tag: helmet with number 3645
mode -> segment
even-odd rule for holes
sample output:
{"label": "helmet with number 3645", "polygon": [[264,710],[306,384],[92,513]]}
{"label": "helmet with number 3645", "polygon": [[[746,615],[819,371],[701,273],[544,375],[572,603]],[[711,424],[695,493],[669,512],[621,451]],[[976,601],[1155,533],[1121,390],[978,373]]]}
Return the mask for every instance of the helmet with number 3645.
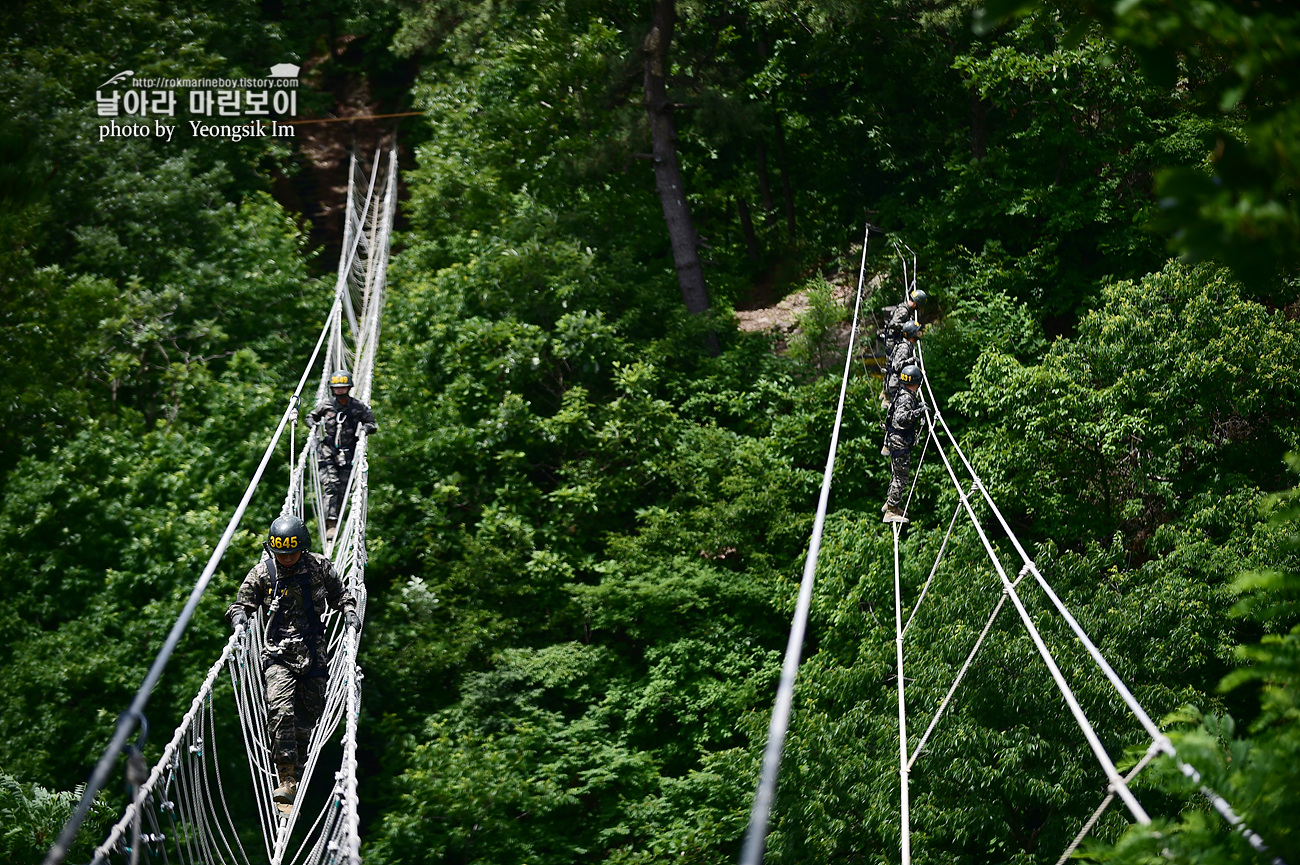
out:
{"label": "helmet with number 3645", "polygon": [[273,521],[270,527],[267,543],[273,553],[281,553],[307,552],[310,547],[310,538],[306,525],[299,517],[290,515],[282,515]]}

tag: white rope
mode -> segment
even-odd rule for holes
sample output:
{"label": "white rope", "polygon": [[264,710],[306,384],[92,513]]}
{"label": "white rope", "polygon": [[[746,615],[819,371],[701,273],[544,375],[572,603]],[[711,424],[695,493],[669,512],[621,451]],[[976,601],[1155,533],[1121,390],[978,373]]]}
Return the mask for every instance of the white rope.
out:
{"label": "white rope", "polygon": [[[1028,555],[986,489],[938,410],[924,367],[923,354],[918,345],[917,356],[923,372],[922,378],[934,404],[935,418],[942,426],[954,449],[1029,572],[1080,641],[1124,702],[1162,752],[1171,757],[1181,772],[1196,783],[1200,781],[1199,772],[1181,759],[1169,738],[1159,729],[1042,575],[1037,566]],[[1262,837],[1248,827],[1225,799],[1207,785],[1201,785],[1201,793],[1231,826],[1237,829],[1257,852],[1267,852],[1271,850]],[[1122,779],[1111,778],[1112,784],[1119,783],[1119,795],[1131,809],[1135,802],[1130,802]],[[1285,865],[1283,858],[1274,856],[1273,863]],[[956,485],[956,477],[949,464],[949,473]],[[935,436],[936,448],[940,444]]]}
{"label": "white rope", "polygon": [[[923,735],[913,752],[908,768],[918,759],[930,737],[968,671],[1007,598],[1007,592],[1004,590],[975,643]],[[1013,585],[1018,585],[1023,578],[1023,572]]]}
{"label": "white rope", "polygon": [[221,656],[212,666],[191,703],[189,709],[145,781],[138,789],[133,801],[127,808],[123,816],[112,828],[107,839],[93,852],[92,863],[100,861],[114,848],[123,836],[135,813],[163,775],[172,758],[177,752],[201,709],[203,701],[210,692],[218,676],[232,653],[240,633],[236,632],[228,640]]}
{"label": "white rope", "polygon": [[[961,510],[961,502],[958,501],[948,529],[942,542],[929,575],[903,629],[904,636],[910,626],[927,594],[945,552],[947,543],[950,538]],[[960,490],[958,496],[962,496]]]}
{"label": "white rope", "polygon": [[869,228],[864,234],[863,250],[853,318],[839,398],[812,534],[782,668],[782,673],[769,726],[760,776],[743,844],[740,865],[757,865],[762,861],[771,809],[774,800],[781,759],[791,710],[794,686],[798,671],[827,508],[858,324],[869,232]]}
{"label": "white rope", "polygon": [[903,633],[899,544],[899,537],[902,525],[896,521],[893,526],[895,608],[899,749],[901,863],[910,865],[910,819],[908,775],[910,766],[907,745],[905,700],[905,679],[903,661]]}
{"label": "white rope", "polygon": [[[1150,824],[1150,817],[1127,788],[1057,665],[1004,569],[1001,562],[967,499],[963,504],[973,525],[1011,600],[1025,625],[1030,636],[1102,769],[1136,820],[1143,825]],[[962,487],[932,426],[929,433],[956,489],[960,492]],[[940,412],[936,404],[933,408],[934,416],[942,422]]]}
{"label": "white rope", "polygon": [[[1056,865],[1064,865],[1070,858],[1084,839],[1091,831],[1115,797],[1115,792],[1109,791],[1100,805],[1094,812],[1057,861]],[[1159,741],[1153,741],[1142,758],[1124,777],[1125,784],[1130,783],[1148,763],[1163,751]]]}

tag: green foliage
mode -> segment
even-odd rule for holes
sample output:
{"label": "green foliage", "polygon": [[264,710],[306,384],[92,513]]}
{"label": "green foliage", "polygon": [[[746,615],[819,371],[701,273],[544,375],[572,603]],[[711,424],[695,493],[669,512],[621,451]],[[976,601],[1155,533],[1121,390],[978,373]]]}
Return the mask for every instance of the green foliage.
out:
{"label": "green foliage", "polygon": [[[1231,716],[1202,712],[1190,705],[1169,719],[1180,726],[1172,738],[1181,758],[1196,769],[1204,785],[1222,797],[1269,851],[1264,857],[1292,860],[1300,853],[1300,837],[1293,818],[1300,806],[1300,604],[1300,541],[1296,489],[1267,500],[1274,543],[1286,554],[1282,567],[1241,574],[1232,587],[1242,598],[1232,610],[1235,615],[1249,618],[1281,632],[1267,634],[1258,642],[1236,647],[1237,658],[1245,664],[1222,679],[1220,691],[1231,692],[1247,685],[1257,685],[1258,706],[1246,709],[1254,716],[1247,729],[1241,730]],[[1186,809],[1175,819],[1147,827],[1133,827],[1112,847],[1089,851],[1099,860],[1123,863],[1155,861],[1228,863],[1257,861],[1261,856],[1249,847],[1246,839],[1206,806]],[[1190,797],[1198,788],[1170,765],[1159,767],[1158,785]],[[1288,459],[1294,472],[1300,470],[1300,461],[1293,453]]]}
{"label": "green foliage", "polygon": [[[1223,0],[1176,0],[1160,3],[1105,3],[1088,0],[1078,5],[1113,41],[1137,57],[1143,77],[1158,89],[1173,92],[1204,121],[1192,127],[1201,157],[1196,164],[1162,166],[1155,183],[1162,211],[1154,225],[1169,236],[1170,246],[1189,260],[1214,259],[1227,265],[1256,293],[1294,300],[1294,290],[1282,287],[1296,263],[1295,241],[1300,230],[1300,214],[1296,200],[1300,111],[1290,97],[1300,80],[1300,17],[1287,4],[1241,4]],[[1041,18],[1052,6],[1038,2],[1012,3],[989,3],[986,19],[1036,12],[1031,18]]]}
{"label": "green foliage", "polygon": [[[7,774],[0,774],[0,812],[5,828],[0,833],[0,856],[13,865],[37,865],[44,860],[45,853],[53,843],[81,797],[84,788],[79,787],[70,792],[48,790],[38,785],[22,784]],[[118,815],[102,801],[97,799],[92,805],[83,825],[84,829],[69,851],[69,858],[75,861],[88,859],[99,842],[95,839],[105,836]]]}
{"label": "green foliage", "polygon": [[[924,339],[928,373],[968,453],[1054,587],[1153,714],[1170,716],[1183,752],[1279,850],[1293,845],[1296,654],[1293,529],[1255,519],[1255,502],[1289,484],[1277,461],[1296,441],[1298,336],[1287,289],[1248,283],[1249,297],[1215,267],[1164,266],[1159,224],[1180,248],[1245,269],[1286,264],[1293,225],[1292,16],[1217,2],[1050,8],[977,39],[967,25],[973,2],[679,2],[669,89],[716,315],[696,322],[682,312],[651,171],[640,84],[648,6],[607,0],[504,3],[186,5],[128,2],[4,7],[0,194],[1,542],[7,562],[0,655],[0,764],[23,780],[0,785],[13,826],[54,826],[70,798],[28,787],[82,776],[143,673],[247,477],[324,308],[299,229],[267,190],[284,195],[285,154],[254,143],[96,143],[84,134],[106,66],[160,75],[239,74],[299,52],[322,89],[344,68],[367,70],[369,94],[402,87],[407,62],[383,51],[389,37],[421,69],[408,96],[426,124],[402,154],[409,229],[395,253],[375,404],[383,430],[372,449],[370,607],[363,748],[366,857],[377,862],[731,862],[747,817],[840,383],[822,367],[846,312],[818,277],[790,361],[728,323],[728,306],[766,301],[838,257],[866,213],[910,242],[943,314]],[[851,379],[830,517],[768,857],[771,862],[891,861],[898,843],[892,552],[877,511],[887,478],[871,381]],[[1105,782],[1009,607],[912,772],[914,858],[919,862],[1053,862],[1101,797]],[[959,523],[908,640],[909,739],[915,743],[1000,594],[972,529]],[[1169,766],[1155,765],[1138,787],[1165,840],[1107,814],[1087,855],[1243,862],[1249,853]],[[149,709],[157,731],[179,712],[223,636],[220,613],[256,546],[253,528],[242,534]],[[1112,756],[1142,751],[1141,737],[1044,599],[1025,582],[1026,604]],[[932,453],[922,464],[902,554],[904,602],[917,598],[957,500]],[[1178,50],[1185,87],[1148,77]],[[262,525],[279,502],[264,494],[245,524]],[[707,328],[720,334],[720,356],[702,354]]]}
{"label": "green foliage", "polygon": [[819,275],[806,285],[807,306],[796,318],[797,331],[790,341],[789,351],[790,356],[818,367],[825,367],[834,360],[828,356],[837,346],[840,324],[849,318],[850,311],[836,294],[836,287]]}
{"label": "green foliage", "polygon": [[968,386],[971,373],[981,353],[990,350],[1027,362],[1039,358],[1047,345],[1040,326],[1027,303],[1014,301],[1002,288],[1010,279],[1006,264],[995,264],[992,255],[971,258],[969,272],[955,282],[948,295],[954,298],[944,311],[943,319],[923,332],[922,349],[932,386],[945,394],[955,393]]}
{"label": "green foliage", "polygon": [[[146,433],[138,417],[103,418],[56,449],[47,461],[27,457],[11,475],[0,512],[0,537],[6,549],[10,576],[0,590],[6,604],[23,614],[5,620],[0,661],[7,671],[0,683],[0,763],[19,776],[52,783],[55,778],[82,775],[111,733],[117,714],[129,701],[183,603],[261,455],[246,443],[268,438],[279,409],[276,380],[248,350],[235,357],[222,379],[206,384],[203,404]],[[237,559],[230,564],[230,583],[213,587],[185,643],[201,659],[224,638],[220,615],[245,563]],[[196,666],[166,680],[150,709],[164,719],[187,701],[204,669]],[[279,508],[275,495],[263,495],[246,519],[246,526],[265,525]],[[252,528],[234,548],[256,549]],[[254,419],[240,426],[231,417]]]}
{"label": "green foliage", "polygon": [[982,355],[971,376],[971,390],[953,400],[976,421],[998,415],[1007,425],[974,434],[980,450],[977,462],[1016,516],[1065,544],[1104,539],[1121,529],[1137,556],[1153,532],[1173,515],[1194,513],[1207,489],[1276,488],[1281,480],[1275,461],[1296,445],[1294,427],[1274,419],[1296,416],[1297,392],[1287,356],[1299,349],[1296,323],[1240,297],[1235,286],[1214,268],[1172,265],[1138,283],[1119,283],[1105,289],[1102,308],[1081,320],[1079,338],[1055,340],[1041,364],[1026,366],[995,350]]}

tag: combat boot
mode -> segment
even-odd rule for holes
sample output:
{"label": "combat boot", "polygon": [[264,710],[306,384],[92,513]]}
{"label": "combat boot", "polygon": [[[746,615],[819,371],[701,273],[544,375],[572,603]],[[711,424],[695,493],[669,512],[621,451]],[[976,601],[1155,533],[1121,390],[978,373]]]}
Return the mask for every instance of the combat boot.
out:
{"label": "combat boot", "polygon": [[909,521],[899,506],[887,506],[885,512],[882,522],[908,523]]}
{"label": "combat boot", "polygon": [[326,527],[325,537],[327,541],[333,541],[336,535],[337,520],[327,520]]}
{"label": "combat boot", "polygon": [[292,761],[284,763],[277,763],[277,772],[280,782],[273,792],[273,801],[280,804],[289,805],[294,802],[297,790],[297,777],[296,766]]}

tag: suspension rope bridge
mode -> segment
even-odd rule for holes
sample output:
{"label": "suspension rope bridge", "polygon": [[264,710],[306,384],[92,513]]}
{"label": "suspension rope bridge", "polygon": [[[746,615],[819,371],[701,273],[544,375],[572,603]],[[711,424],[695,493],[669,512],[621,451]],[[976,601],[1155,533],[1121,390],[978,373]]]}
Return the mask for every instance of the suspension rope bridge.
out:
{"label": "suspension rope bridge", "polygon": [[[156,763],[150,769],[135,746],[128,750],[127,777],[133,791],[130,804],[93,855],[92,863],[123,861],[135,865],[142,854],[165,865],[221,865],[267,860],[273,865],[360,862],[356,743],[362,676],[357,660],[361,632],[343,626],[341,614],[329,610],[324,620],[330,653],[323,714],[313,729],[293,806],[278,806],[271,797],[278,780],[271,753],[261,657],[275,606],[235,628]],[[317,403],[327,398],[330,373],[338,368],[352,371],[354,397],[369,404],[387,280],[386,275],[397,190],[396,149],[375,156],[367,181],[353,154],[349,171],[344,239],[332,305],[310,358],[241,501],[130,708],[120,718],[112,741],[101,757],[74,814],[45,859],[45,865],[61,863],[97,793],[102,789],[136,725],[143,722],[143,708],[234,534],[287,427],[289,431],[289,484],[280,514],[307,518],[308,506],[316,518],[320,548],[331,561],[344,586],[357,601],[356,614],[364,622],[368,472],[366,431],[360,427],[334,537],[326,534],[324,491],[314,466],[322,432],[318,425],[298,448],[296,433],[301,396],[314,370],[319,372],[314,392]],[[217,750],[217,724],[238,718],[264,850],[247,850],[227,801],[235,785],[223,777]],[[308,785],[341,721],[344,727],[341,758],[330,792],[305,830],[298,828],[310,800]],[[233,691],[233,712],[217,708],[214,691],[224,672]]]}
{"label": "suspension rope bridge", "polygon": [[[892,521],[895,634],[899,756],[900,853],[902,865],[911,864],[909,779],[913,768],[949,706],[1008,599],[1015,608],[1076,723],[1108,781],[1108,794],[1059,858],[1057,865],[1064,865],[1117,796],[1137,823],[1150,825],[1151,819],[1128,785],[1156,756],[1168,756],[1181,773],[1199,785],[1201,794],[1257,852],[1268,853],[1264,839],[1248,827],[1223,797],[1202,783],[1198,771],[1181,759],[1169,738],[1156,725],[1056,593],[1021,544],[947,424],[934,396],[919,343],[915,348],[933,419],[927,423],[927,434],[903,512],[910,504],[922,464],[931,442],[959,499],[930,572],[906,620],[903,616],[900,539],[904,523]],[[988,619],[916,746],[909,752],[905,681],[905,638],[927,596],[960,516],[964,510],[1001,582],[1001,592]],[[740,858],[741,865],[760,865],[763,858],[814,584],[862,302],[867,246],[872,229],[864,233],[862,258],[844,372],[818,504],[749,821]],[[1031,576],[1151,740],[1142,759],[1125,775],[1121,776],[1060,670],[1018,591],[1023,581]],[[1022,561],[1014,580],[1009,575],[974,508],[982,500]],[[916,258],[913,252],[911,268],[898,243],[894,245],[903,267],[904,299],[916,288]],[[949,449],[968,476],[964,481],[953,467]],[[1287,865],[1282,858],[1271,854],[1271,865]]]}

